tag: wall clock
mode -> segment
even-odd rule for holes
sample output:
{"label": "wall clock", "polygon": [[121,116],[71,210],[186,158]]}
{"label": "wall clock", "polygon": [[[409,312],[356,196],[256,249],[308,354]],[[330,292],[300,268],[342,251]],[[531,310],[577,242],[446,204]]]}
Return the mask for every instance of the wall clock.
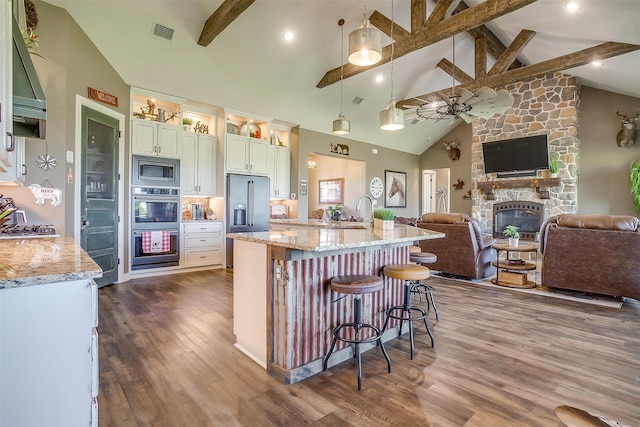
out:
{"label": "wall clock", "polygon": [[371,180],[370,185],[370,192],[372,196],[376,199],[382,196],[384,187],[382,179],[378,177],[375,177]]}

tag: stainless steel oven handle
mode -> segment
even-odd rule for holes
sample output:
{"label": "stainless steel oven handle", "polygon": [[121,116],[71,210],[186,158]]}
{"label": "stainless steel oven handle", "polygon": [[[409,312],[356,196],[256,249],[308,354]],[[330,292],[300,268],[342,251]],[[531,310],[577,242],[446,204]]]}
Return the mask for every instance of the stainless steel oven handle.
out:
{"label": "stainless steel oven handle", "polygon": [[[132,234],[135,235],[140,235],[144,233],[145,232],[160,231],[164,231],[162,230],[146,230],[142,231],[133,231]],[[173,230],[169,230],[170,235],[177,235],[179,234],[179,230],[175,230],[171,229]]]}
{"label": "stainless steel oven handle", "polygon": [[133,196],[133,200],[136,201],[157,202],[174,202],[179,203],[180,201],[180,197],[165,197],[143,196]]}

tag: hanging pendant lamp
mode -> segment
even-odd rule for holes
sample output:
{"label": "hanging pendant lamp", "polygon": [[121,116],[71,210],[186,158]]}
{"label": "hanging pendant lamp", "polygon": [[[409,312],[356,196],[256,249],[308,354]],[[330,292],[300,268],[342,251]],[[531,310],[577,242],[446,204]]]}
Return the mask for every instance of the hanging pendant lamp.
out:
{"label": "hanging pendant lamp", "polygon": [[380,112],[380,128],[383,130],[388,130],[390,131],[404,129],[404,111],[396,107],[396,103],[393,97],[393,62],[395,41],[393,38],[394,16],[394,4],[393,0],[391,2],[391,26],[390,30],[391,46],[391,56],[390,60],[391,68],[391,98],[386,109]]}
{"label": "hanging pendant lamp", "polygon": [[343,27],[345,20],[341,19],[337,22],[341,29],[341,66],[340,89],[340,111],[339,115],[337,119],[333,121],[333,133],[337,135],[345,135],[350,133],[350,121],[344,117],[343,108],[343,70],[344,66],[343,62],[344,42],[344,31]]}
{"label": "hanging pendant lamp", "polygon": [[371,26],[370,22],[366,17],[366,0],[364,0],[363,17],[360,27],[349,34],[349,51],[348,60],[351,64],[359,66],[369,66],[378,63],[382,58],[382,50],[381,33],[375,28]]}

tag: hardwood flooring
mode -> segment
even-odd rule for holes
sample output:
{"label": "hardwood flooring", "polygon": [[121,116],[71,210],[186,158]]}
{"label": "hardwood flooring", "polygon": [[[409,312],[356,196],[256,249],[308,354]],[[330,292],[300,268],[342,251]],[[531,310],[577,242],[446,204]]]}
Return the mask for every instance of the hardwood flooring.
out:
{"label": "hardwood flooring", "polygon": [[640,426],[640,302],[628,299],[620,310],[435,278],[430,279],[441,319],[436,323],[432,312],[429,319],[436,338],[436,349],[430,349],[426,332],[416,322],[416,358],[410,361],[408,337],[392,340],[386,345],[392,361],[392,374],[387,374],[385,360],[377,349],[363,354],[363,391],[357,392],[355,362],[350,360],[294,385],[282,385],[234,347],[232,300],[232,270],[223,269],[139,279],[100,289],[99,298],[100,377],[99,426],[433,426],[559,426],[553,411],[557,405],[571,405],[612,418],[630,426]]}

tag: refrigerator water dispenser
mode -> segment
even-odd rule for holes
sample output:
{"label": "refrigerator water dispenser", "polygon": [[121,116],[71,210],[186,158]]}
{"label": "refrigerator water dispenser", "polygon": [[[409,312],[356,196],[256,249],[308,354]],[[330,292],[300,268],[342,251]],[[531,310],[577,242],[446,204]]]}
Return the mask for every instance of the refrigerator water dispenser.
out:
{"label": "refrigerator water dispenser", "polygon": [[243,205],[235,205],[234,208],[234,216],[233,214],[234,221],[234,225],[247,225],[246,218],[246,207]]}

